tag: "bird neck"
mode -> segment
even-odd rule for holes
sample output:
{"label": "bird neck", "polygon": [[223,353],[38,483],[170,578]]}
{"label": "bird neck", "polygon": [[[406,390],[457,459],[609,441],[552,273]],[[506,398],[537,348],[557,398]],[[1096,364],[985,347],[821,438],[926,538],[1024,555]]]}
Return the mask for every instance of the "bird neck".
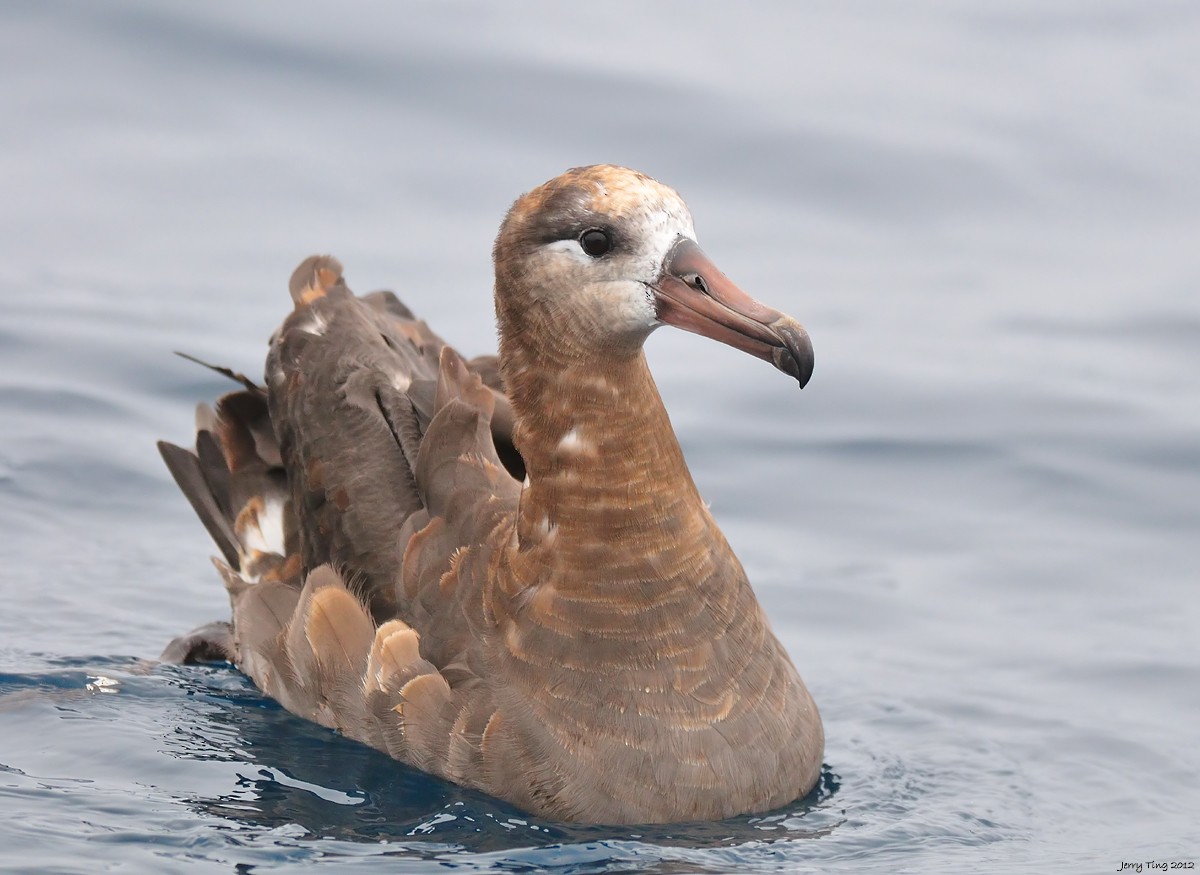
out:
{"label": "bird neck", "polygon": [[501,362],[516,421],[513,441],[526,462],[528,479],[521,496],[514,539],[510,544],[510,567],[522,586],[552,578],[555,589],[614,594],[623,588],[640,599],[668,596],[702,581],[743,576],[698,493],[640,347],[624,353],[609,349],[605,355],[557,355],[557,345],[520,346],[502,343]]}

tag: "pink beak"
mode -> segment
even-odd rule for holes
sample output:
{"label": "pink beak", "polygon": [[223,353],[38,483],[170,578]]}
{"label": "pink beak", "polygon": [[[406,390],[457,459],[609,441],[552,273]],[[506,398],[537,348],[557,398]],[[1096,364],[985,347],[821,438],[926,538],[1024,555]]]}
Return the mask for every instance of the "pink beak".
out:
{"label": "pink beak", "polygon": [[658,320],[714,339],[772,363],[775,367],[796,379],[802,389],[809,382],[814,366],[814,355],[810,338],[801,324],[791,317],[760,303],[739,288],[720,271],[694,241],[681,237],[669,253],[661,276],[653,286]]}

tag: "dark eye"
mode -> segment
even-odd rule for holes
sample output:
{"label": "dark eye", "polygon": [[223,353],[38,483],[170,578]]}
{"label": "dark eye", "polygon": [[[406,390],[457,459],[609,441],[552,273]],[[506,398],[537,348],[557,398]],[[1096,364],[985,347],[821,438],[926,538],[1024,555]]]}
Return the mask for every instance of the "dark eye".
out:
{"label": "dark eye", "polygon": [[612,249],[612,241],[608,232],[600,229],[590,229],[583,232],[579,239],[580,244],[585,253],[594,258],[607,254]]}

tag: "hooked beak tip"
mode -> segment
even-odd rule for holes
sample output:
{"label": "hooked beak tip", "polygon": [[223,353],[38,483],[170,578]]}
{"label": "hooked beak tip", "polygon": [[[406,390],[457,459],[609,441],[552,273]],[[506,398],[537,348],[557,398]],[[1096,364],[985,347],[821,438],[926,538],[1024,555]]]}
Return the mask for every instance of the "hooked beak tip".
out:
{"label": "hooked beak tip", "polygon": [[796,379],[801,390],[807,385],[811,378],[814,368],[814,352],[810,337],[802,325],[789,317],[785,316],[775,321],[770,327],[785,345],[776,349],[773,354],[773,363],[775,367]]}

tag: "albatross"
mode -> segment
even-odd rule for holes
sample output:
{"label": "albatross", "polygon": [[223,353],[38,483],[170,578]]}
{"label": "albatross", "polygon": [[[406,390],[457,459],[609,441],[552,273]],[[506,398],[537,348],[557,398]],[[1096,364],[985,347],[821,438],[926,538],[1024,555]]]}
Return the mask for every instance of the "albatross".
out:
{"label": "albatross", "polygon": [[620,824],[710,820],[774,809],[808,793],[819,778],[824,740],[818,709],[755,598],[745,572],[697,491],[646,362],[642,344],[664,323],[715,339],[767,361],[805,386],[813,370],[812,345],[800,323],[741,292],[698,247],[690,211],[675,190],[631,169],[605,165],[572,169],[517,199],[502,223],[493,251],[500,355],[465,360],[388,291],[354,296],[335,258],[315,255],[300,264],[289,282],[294,308],[271,339],[263,384],[221,367],[241,387],[198,409],[194,450],[159,442],[164,461],[221,552],[214,561],[231,599],[232,620],[208,624],[170,643],[166,661],[228,660],[286,709],[444,779],[491,794],[538,816],[563,821]]}

